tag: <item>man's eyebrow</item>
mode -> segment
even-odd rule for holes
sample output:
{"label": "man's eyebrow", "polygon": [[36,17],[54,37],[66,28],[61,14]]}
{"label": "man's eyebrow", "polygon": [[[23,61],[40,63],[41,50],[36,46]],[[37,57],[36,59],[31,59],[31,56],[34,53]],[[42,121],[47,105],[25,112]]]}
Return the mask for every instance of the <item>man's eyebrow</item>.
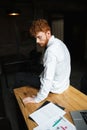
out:
{"label": "man's eyebrow", "polygon": [[36,38],[42,38],[42,36],[36,36]]}

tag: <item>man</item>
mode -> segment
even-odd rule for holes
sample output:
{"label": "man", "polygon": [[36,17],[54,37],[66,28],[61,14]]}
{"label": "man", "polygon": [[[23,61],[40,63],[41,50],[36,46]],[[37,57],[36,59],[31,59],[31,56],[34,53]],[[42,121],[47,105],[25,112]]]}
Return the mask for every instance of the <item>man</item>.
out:
{"label": "man", "polygon": [[[43,63],[44,69],[42,73],[38,77],[39,82],[39,86],[38,87],[40,88],[38,94],[37,92],[37,96],[27,97],[23,99],[24,104],[25,103],[30,103],[28,102],[34,103],[38,103],[45,99],[48,96],[49,92],[54,93],[60,94],[66,90],[69,87],[70,83],[70,76],[71,68],[70,59],[70,55],[68,50],[65,44],[60,40],[51,34],[51,29],[48,23],[45,19],[39,19],[35,21],[34,20],[30,29],[30,34],[36,38],[37,45],[38,44],[42,47],[46,47],[46,50],[43,57]],[[30,80],[29,77],[28,80]],[[33,87],[33,84],[32,85]],[[36,85],[37,87],[37,84]]]}

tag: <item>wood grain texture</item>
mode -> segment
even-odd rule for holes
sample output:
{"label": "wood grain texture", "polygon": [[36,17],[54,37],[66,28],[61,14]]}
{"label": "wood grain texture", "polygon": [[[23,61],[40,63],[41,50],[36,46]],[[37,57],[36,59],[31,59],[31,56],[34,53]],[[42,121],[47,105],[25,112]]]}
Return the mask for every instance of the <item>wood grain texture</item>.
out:
{"label": "wood grain texture", "polygon": [[66,91],[61,94],[56,94],[50,93],[46,99],[40,103],[36,103],[32,104],[34,103],[23,104],[22,100],[20,99],[24,99],[22,98],[29,96],[36,95],[38,91],[37,89],[33,88],[30,86],[25,86],[23,87],[14,89],[14,93],[18,103],[21,111],[25,120],[27,126],[29,130],[34,130],[32,129],[38,125],[35,122],[28,118],[29,114],[30,114],[40,107],[45,101],[50,101],[54,103],[56,103],[61,106],[65,108],[66,113],[65,116],[69,121],[73,123],[69,112],[71,111],[78,110],[87,110],[87,96],[72,86],[69,87]]}

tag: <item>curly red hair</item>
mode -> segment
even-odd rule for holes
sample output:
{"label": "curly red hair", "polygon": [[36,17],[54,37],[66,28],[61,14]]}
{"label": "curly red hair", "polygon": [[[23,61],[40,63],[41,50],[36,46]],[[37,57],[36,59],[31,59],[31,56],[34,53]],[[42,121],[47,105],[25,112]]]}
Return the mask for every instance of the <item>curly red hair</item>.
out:
{"label": "curly red hair", "polygon": [[51,29],[48,23],[45,19],[40,19],[33,21],[32,26],[31,24],[30,30],[29,30],[31,35],[35,37],[36,36],[38,32],[42,31],[43,32],[47,32],[48,30],[51,31]]}

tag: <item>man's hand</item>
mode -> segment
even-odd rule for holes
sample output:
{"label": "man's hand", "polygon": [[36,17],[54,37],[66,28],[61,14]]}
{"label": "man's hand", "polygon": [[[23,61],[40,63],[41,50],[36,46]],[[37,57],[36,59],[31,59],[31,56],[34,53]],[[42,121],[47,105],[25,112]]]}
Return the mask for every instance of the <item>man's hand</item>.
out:
{"label": "man's hand", "polygon": [[36,103],[34,97],[27,97],[23,99],[24,104],[31,103]]}

